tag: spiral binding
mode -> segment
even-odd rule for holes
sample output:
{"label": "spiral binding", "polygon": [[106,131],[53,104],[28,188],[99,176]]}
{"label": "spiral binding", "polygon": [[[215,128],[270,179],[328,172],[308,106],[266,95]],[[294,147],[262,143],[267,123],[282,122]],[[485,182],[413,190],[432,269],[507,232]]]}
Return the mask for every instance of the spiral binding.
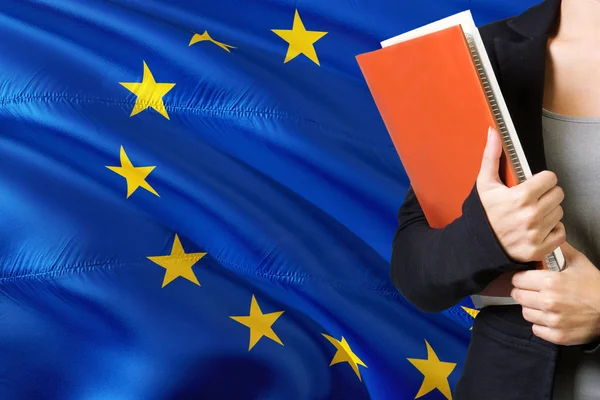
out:
{"label": "spiral binding", "polygon": [[[523,182],[527,179],[524,173],[519,159],[510,136],[503,117],[497,104],[495,96],[490,85],[485,71],[481,63],[481,60],[473,39],[473,36],[465,32],[465,36],[476,68],[487,97],[488,102],[495,119],[506,148],[511,164],[513,167],[519,184]],[[546,263],[550,271],[561,271],[560,266],[553,252],[546,256]]]}

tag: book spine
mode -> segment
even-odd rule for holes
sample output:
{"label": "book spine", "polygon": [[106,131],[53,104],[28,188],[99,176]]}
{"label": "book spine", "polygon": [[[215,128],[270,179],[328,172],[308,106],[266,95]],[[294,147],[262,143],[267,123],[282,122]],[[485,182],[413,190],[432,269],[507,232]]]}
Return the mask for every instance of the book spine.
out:
{"label": "book spine", "polygon": [[[519,183],[525,182],[526,178],[522,168],[521,163],[515,150],[512,139],[505,124],[504,119],[497,104],[495,96],[490,85],[485,71],[481,63],[480,57],[473,39],[472,35],[465,32],[465,36],[471,53],[472,58],[480,79],[483,88],[486,94],[487,100],[495,119],[496,123],[506,147],[506,152]],[[561,271],[560,265],[553,251],[545,257],[545,261],[546,267],[552,271]]]}

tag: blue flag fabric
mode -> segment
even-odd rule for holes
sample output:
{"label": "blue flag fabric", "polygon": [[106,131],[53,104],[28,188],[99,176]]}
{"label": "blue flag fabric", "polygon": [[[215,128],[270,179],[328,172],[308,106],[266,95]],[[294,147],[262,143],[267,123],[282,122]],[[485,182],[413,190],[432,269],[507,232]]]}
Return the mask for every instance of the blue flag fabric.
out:
{"label": "blue flag fabric", "polygon": [[389,262],[397,212],[409,183],[354,58],[357,54],[379,48],[379,41],[470,7],[478,25],[522,12],[534,1],[329,0],[279,1],[54,0],[42,1],[5,0],[0,3],[0,399],[416,399],[449,399],[461,372],[475,312],[468,300],[441,314],[424,314],[405,301],[389,282]]}

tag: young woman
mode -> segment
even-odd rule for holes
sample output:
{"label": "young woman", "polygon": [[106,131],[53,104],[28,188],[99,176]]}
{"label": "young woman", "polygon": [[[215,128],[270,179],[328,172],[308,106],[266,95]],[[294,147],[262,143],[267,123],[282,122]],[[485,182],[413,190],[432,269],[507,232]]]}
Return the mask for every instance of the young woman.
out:
{"label": "young woman", "polygon": [[[470,295],[501,290],[501,281],[510,283],[504,293],[514,304],[484,306],[475,320],[471,340],[462,375],[454,393],[454,400],[496,399],[567,400],[600,399],[600,270],[600,185],[600,0],[547,0],[517,16],[487,25],[480,30],[506,102],[534,176],[518,186],[507,188],[497,176],[502,146],[499,134],[491,129],[477,180],[464,203],[462,216],[443,229],[430,228],[411,186],[399,211],[399,224],[394,241],[391,268],[392,280],[400,292],[419,309],[429,312],[442,311]],[[559,273],[531,269],[533,264],[558,246],[564,251],[567,269]]]}

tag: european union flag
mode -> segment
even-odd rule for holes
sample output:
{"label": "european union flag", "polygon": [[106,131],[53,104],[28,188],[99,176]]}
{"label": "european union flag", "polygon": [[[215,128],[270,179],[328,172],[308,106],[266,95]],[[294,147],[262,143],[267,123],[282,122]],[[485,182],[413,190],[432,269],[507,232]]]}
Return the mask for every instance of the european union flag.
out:
{"label": "european union flag", "polygon": [[389,282],[389,262],[398,209],[409,183],[356,63],[355,55],[378,48],[379,41],[470,7],[478,25],[518,13],[535,1],[331,0],[278,1],[90,0],[3,0],[0,4],[0,399],[416,399],[450,399],[468,346],[470,325],[476,312],[468,302],[439,314],[424,314],[406,302]]}

